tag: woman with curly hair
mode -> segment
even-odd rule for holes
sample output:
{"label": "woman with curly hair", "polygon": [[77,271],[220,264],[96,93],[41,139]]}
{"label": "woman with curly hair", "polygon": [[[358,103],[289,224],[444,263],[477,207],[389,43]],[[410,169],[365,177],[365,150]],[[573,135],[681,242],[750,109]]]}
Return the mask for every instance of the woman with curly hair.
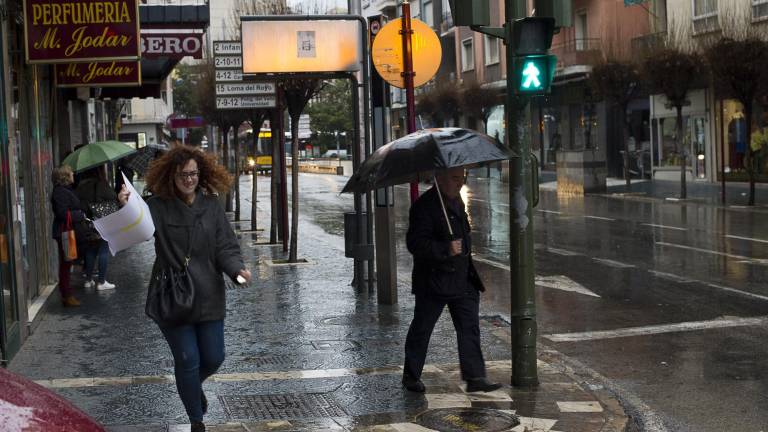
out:
{"label": "woman with curly hair", "polygon": [[147,313],[155,320],[167,341],[173,354],[177,389],[191,423],[191,432],[205,431],[203,416],[207,410],[207,400],[202,390],[202,383],[217,371],[224,360],[225,283],[222,272],[234,280],[249,281],[252,275],[245,267],[236,237],[215,194],[224,193],[229,189],[232,180],[225,168],[216,163],[215,157],[196,148],[182,145],[174,148],[152,163],[146,176],[146,185],[153,195],[147,202],[155,225],[155,244],[156,258],[152,271],[153,280],[165,268],[181,269],[185,267],[194,283],[195,291],[192,312],[180,322],[166,322],[149,312],[157,299],[150,290],[147,300]]}

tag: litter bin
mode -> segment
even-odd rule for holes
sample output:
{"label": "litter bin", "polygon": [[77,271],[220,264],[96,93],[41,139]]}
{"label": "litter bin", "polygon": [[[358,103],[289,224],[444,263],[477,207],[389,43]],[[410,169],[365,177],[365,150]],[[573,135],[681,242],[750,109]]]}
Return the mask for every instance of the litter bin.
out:
{"label": "litter bin", "polygon": [[363,225],[360,230],[362,237],[359,244],[356,244],[355,239],[357,232],[358,223],[357,214],[354,212],[345,212],[344,217],[345,257],[363,260],[371,260],[374,256],[374,245],[366,242],[366,229],[367,213],[362,211],[360,221]]}

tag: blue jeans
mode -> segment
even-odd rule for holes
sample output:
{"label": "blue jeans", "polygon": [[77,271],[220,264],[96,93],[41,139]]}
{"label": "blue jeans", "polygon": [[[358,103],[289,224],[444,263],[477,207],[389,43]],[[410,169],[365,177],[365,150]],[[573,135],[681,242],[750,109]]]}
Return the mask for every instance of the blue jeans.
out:
{"label": "blue jeans", "polygon": [[224,361],[225,354],[224,347],[224,327],[223,320],[207,321],[192,324],[173,327],[160,327],[171,349],[174,359],[177,390],[191,422],[202,421],[203,415],[201,402],[202,382],[215,373]]}
{"label": "blue jeans", "polygon": [[92,279],[96,259],[98,256],[98,283],[104,283],[106,279],[106,276],[109,254],[108,242],[100,239],[98,243],[88,246],[85,253],[85,261],[84,266],[85,280],[87,281]]}

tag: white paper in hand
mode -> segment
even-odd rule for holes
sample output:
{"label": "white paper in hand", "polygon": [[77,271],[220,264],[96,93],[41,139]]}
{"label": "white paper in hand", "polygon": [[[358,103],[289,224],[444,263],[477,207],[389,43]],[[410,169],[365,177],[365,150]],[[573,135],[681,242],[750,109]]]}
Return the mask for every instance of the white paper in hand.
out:
{"label": "white paper in hand", "polygon": [[102,218],[94,220],[94,225],[101,237],[109,243],[109,249],[113,256],[118,252],[136,244],[149,240],[154,234],[155,228],[149,208],[124,174],[122,174],[125,186],[130,193],[127,203],[118,211]]}

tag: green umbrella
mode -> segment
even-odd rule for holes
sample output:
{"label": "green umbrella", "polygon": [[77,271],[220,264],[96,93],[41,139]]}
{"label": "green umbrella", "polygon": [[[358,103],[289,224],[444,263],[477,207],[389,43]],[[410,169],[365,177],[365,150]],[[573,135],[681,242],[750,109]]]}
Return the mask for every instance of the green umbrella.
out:
{"label": "green umbrella", "polygon": [[102,165],[101,164],[123,158],[137,151],[135,148],[123,142],[112,140],[101,141],[88,144],[76,150],[65,158],[62,162],[62,165],[67,165],[71,167],[74,172],[78,172]]}

